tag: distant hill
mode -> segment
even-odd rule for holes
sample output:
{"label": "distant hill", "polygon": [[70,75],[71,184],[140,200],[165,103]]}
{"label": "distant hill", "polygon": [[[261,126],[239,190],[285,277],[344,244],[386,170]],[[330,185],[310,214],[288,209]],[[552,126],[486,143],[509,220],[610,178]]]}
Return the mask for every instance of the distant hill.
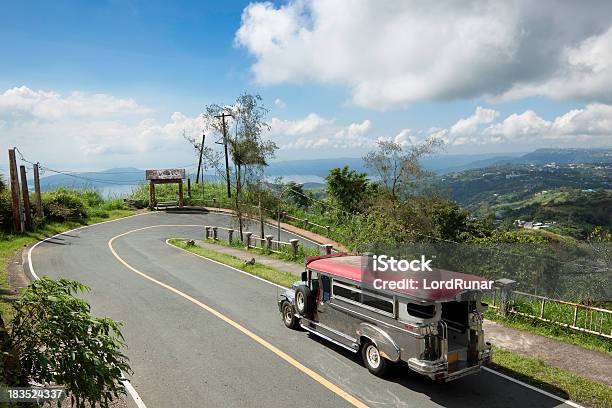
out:
{"label": "distant hill", "polygon": [[[43,176],[40,181],[42,191],[51,190],[59,187],[80,188],[100,188],[112,186],[125,186],[141,184],[145,182],[145,170],[132,167],[126,167],[124,168],[114,168],[102,171],[94,172],[74,172],[63,174],[54,174]],[[213,175],[204,175],[205,181],[217,181],[221,179]],[[30,186],[33,186],[33,182],[29,182]]]}
{"label": "distant hill", "polygon": [[520,163],[541,165],[551,163],[561,164],[584,163],[612,163],[612,149],[608,148],[600,149],[538,149],[532,152],[510,161],[513,163]]}
{"label": "distant hill", "polygon": [[[324,177],[328,175],[330,169],[338,167],[348,166],[353,170],[370,174],[370,169],[367,168],[362,158],[346,158],[296,160],[271,162],[266,169],[266,175],[270,177],[292,175],[312,175],[320,177]],[[512,160],[522,155],[524,153],[511,153],[509,154],[463,154],[465,155],[454,154],[434,155],[423,158],[422,162],[424,167],[439,174],[444,174],[449,172],[458,171],[481,167],[507,160]]]}
{"label": "distant hill", "polygon": [[[592,164],[586,163],[554,164],[550,163],[542,165],[518,163],[498,165],[452,173],[441,176],[435,183],[437,190],[477,215],[483,216],[490,214],[499,219],[510,220],[521,219],[527,221],[555,221],[559,223],[558,228],[565,228],[578,238],[584,238],[594,225],[612,227],[612,214],[609,209],[612,205],[612,163],[602,163]],[[551,156],[547,154],[542,160],[548,160]]]}

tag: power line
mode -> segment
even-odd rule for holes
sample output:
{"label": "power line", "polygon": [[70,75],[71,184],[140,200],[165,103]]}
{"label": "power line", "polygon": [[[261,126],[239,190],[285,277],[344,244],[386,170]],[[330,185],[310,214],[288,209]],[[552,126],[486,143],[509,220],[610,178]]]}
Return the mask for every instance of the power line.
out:
{"label": "power line", "polygon": [[[81,173],[73,171],[55,169],[38,164],[40,169],[78,179],[98,183],[114,185],[128,185],[145,181],[144,179],[132,180],[122,180],[124,181],[103,179],[83,176],[82,174],[136,174],[143,174],[140,172],[84,172]],[[28,160],[16,146],[15,151],[19,154],[20,160],[33,166],[37,164],[32,161]],[[195,163],[183,166],[178,166],[189,168],[195,167]]]}

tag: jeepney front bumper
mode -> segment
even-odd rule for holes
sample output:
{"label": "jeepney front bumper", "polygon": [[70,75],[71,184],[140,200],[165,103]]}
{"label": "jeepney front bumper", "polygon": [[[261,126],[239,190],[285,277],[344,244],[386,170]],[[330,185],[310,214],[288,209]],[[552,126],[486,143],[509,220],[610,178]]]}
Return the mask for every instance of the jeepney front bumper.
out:
{"label": "jeepney front bumper", "polygon": [[433,380],[445,382],[451,381],[473,373],[479,372],[483,363],[491,362],[491,347],[490,343],[486,343],[484,350],[479,353],[479,359],[478,363],[470,366],[464,363],[462,365],[460,362],[450,363],[444,359],[432,360],[423,360],[416,358],[410,358],[407,363],[410,369],[416,372],[427,376]]}

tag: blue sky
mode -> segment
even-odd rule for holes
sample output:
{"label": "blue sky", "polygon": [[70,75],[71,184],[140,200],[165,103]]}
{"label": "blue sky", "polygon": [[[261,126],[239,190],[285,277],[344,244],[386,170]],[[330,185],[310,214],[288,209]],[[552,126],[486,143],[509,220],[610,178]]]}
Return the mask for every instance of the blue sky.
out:
{"label": "blue sky", "polygon": [[[28,157],[60,168],[87,169],[132,165],[147,166],[179,164],[193,155],[181,136],[182,130],[191,135],[200,134],[198,115],[207,103],[230,103],[243,91],[261,94],[269,110],[273,129],[269,137],[278,142],[278,159],[360,156],[373,147],[377,138],[390,138],[402,143],[418,143],[428,137],[441,137],[447,142],[446,153],[468,153],[526,151],[541,147],[609,146],[611,133],[610,82],[612,78],[611,13],[604,1],[590,7],[543,2],[533,8],[526,2],[491,2],[490,8],[469,2],[429,8],[407,3],[376,7],[377,2],[316,1],[274,3],[110,1],[104,2],[3,2],[0,26],[0,140],[7,146],[17,145]],[[561,30],[565,23],[579,28]]]}

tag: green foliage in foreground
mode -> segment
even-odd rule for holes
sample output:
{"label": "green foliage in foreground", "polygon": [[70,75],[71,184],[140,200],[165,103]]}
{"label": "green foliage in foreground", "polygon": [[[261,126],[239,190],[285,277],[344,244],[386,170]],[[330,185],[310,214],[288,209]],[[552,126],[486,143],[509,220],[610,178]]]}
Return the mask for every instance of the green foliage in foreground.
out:
{"label": "green foliage in foreground", "polygon": [[527,382],[550,392],[580,403],[596,408],[612,407],[612,387],[591,380],[559,368],[548,365],[538,359],[523,356],[494,346],[492,367],[519,380]]}
{"label": "green foliage in foreground", "polygon": [[295,275],[266,266],[256,262],[254,265],[246,264],[243,260],[236,257],[196,246],[188,245],[187,240],[181,239],[172,239],[168,242],[173,245],[191,252],[230,266],[259,277],[282,286],[289,287],[298,279]]}
{"label": "green foliage in foreground", "polygon": [[55,281],[45,277],[34,282],[25,290],[14,306],[14,314],[8,339],[3,350],[3,355],[8,357],[3,360],[4,375],[3,382],[14,385],[24,385],[31,381],[46,385],[51,384],[64,385],[73,405],[79,407],[98,404],[102,407],[108,407],[110,402],[121,394],[126,394],[125,389],[121,381],[123,374],[131,372],[127,357],[120,351],[126,345],[120,331],[120,325],[109,318],[98,318],[91,315],[89,304],[84,300],[75,296],[79,293],[83,294],[89,291],[88,287],[76,281],[61,279]]}

